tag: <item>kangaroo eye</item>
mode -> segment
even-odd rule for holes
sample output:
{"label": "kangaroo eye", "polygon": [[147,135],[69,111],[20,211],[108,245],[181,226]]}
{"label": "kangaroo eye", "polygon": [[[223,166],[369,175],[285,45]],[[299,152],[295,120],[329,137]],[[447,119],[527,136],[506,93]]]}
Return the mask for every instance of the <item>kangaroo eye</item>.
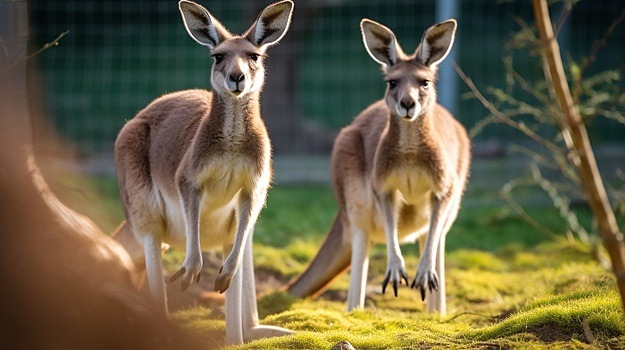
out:
{"label": "kangaroo eye", "polygon": [[397,85],[397,81],[395,80],[388,80],[387,83],[389,87],[389,89],[392,89],[396,87]]}
{"label": "kangaroo eye", "polygon": [[258,60],[259,56],[258,54],[250,54],[249,57],[252,61],[256,62]]}
{"label": "kangaroo eye", "polygon": [[218,64],[224,59],[224,55],[220,54],[216,54],[214,55],[213,56],[214,60],[215,58],[215,63]]}
{"label": "kangaroo eye", "polygon": [[428,80],[424,80],[421,82],[421,86],[425,89],[428,89],[430,85],[430,81]]}

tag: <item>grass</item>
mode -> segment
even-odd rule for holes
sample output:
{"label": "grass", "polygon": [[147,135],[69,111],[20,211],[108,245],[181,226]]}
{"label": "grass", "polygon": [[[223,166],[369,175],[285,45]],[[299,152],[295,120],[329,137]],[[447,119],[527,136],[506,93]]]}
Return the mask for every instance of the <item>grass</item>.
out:
{"label": "grass", "polygon": [[[471,199],[461,212],[447,239],[447,283],[448,317],[426,313],[418,292],[402,285],[397,298],[381,294],[381,282],[386,263],[385,247],[377,246],[372,250],[366,306],[364,310],[346,313],[344,296],[348,286],[347,274],[339,280],[318,300],[299,300],[283,292],[270,292],[259,297],[259,312],[262,323],[290,328],[297,332],[292,336],[260,340],[238,347],[242,349],[328,349],[344,339],[359,349],[425,348],[444,349],[491,348],[560,349],[625,348],[625,323],[613,276],[596,262],[588,248],[576,243],[553,242],[509,213],[495,196],[481,191],[469,191],[467,197]],[[300,272],[314,255],[336,213],[336,203],[331,189],[324,186],[277,186],[271,190],[267,206],[262,213],[255,230],[255,267],[284,281]],[[202,339],[211,348],[223,346],[225,322],[221,319],[214,319],[209,308],[195,307],[174,312],[173,319]],[[114,179],[100,179],[94,182],[95,195],[104,206],[109,218],[122,220]],[[537,206],[530,212],[556,232],[561,231],[557,212],[551,208]],[[403,245],[402,250],[410,277],[414,276],[418,262],[417,245]],[[183,257],[183,252],[174,252],[164,257],[171,270],[177,268]]]}
{"label": "grass", "polygon": [[[346,340],[359,349],[417,348],[591,348],[590,341],[594,346],[605,347],[625,343],[622,309],[611,274],[593,262],[589,255],[581,253],[578,247],[547,243],[511,254],[509,249],[501,252],[487,252],[475,250],[458,250],[450,252],[447,281],[449,316],[443,318],[426,313],[416,291],[403,287],[398,298],[378,293],[381,275],[370,276],[378,291],[369,294],[366,309],[347,313],[343,301],[314,300],[294,300],[281,293],[270,294],[259,301],[261,312],[270,304],[273,312],[263,319],[263,323],[282,326],[298,331],[294,336],[256,341],[239,348],[246,349],[329,348],[341,340]],[[415,270],[415,262],[411,260],[411,271]]]}

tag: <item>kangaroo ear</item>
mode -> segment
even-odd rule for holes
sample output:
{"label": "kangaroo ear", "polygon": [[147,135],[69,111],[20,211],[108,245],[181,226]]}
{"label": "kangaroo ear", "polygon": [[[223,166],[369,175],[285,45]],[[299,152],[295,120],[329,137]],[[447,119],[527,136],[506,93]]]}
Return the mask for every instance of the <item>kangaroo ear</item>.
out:
{"label": "kangaroo ear", "polygon": [[420,44],[416,50],[415,56],[417,61],[422,64],[431,68],[435,68],[449,53],[453,45],[457,23],[453,18],[436,24],[427,29],[423,36]]}
{"label": "kangaroo ear", "polygon": [[232,36],[219,21],[218,21],[202,6],[191,1],[181,0],[179,3],[179,9],[181,13],[184,25],[187,31],[192,38],[201,45],[208,46],[211,50],[226,39]]}
{"label": "kangaroo ear", "polygon": [[385,26],[372,20],[364,18],[360,23],[361,31],[365,48],[371,57],[386,68],[396,64],[399,57],[403,56],[403,52],[393,32]]}
{"label": "kangaroo ear", "polygon": [[290,26],[294,3],[290,0],[285,0],[267,6],[259,15],[257,19],[244,35],[250,41],[264,50],[270,46],[277,44],[281,40],[288,30]]}

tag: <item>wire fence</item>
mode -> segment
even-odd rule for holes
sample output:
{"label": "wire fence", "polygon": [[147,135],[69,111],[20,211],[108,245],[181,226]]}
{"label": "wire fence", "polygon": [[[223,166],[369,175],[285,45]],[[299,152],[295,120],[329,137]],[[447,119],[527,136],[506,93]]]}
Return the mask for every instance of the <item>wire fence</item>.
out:
{"label": "wire fence", "polygon": [[[60,0],[31,0],[29,4],[33,47],[49,42],[62,32],[69,31],[58,46],[43,53],[37,59],[45,94],[45,113],[64,137],[72,141],[86,154],[112,152],[115,138],[124,123],[155,98],[168,92],[195,87],[210,88],[209,77],[212,62],[207,50],[190,39],[182,26],[176,0],[131,1]],[[410,52],[416,47],[424,30],[436,21],[436,2],[413,0],[296,0],[293,25],[282,43],[269,51],[266,85],[262,97],[263,112],[276,153],[311,153],[329,152],[335,134],[369,104],[383,96],[384,83],[376,63],[371,60],[363,46],[358,26],[361,18],[366,17],[379,21],[394,30],[404,50]],[[522,22],[533,23],[531,1],[459,1],[458,15],[459,27],[454,50],[456,63],[482,88],[507,85],[503,56],[512,55],[521,74],[529,77],[543,74],[535,57],[512,54],[505,46]],[[577,3],[559,37],[566,59],[581,60],[589,51],[594,41],[603,36],[611,22],[625,7],[624,1],[587,1]],[[201,2],[233,32],[243,32],[253,21],[258,13],[269,1],[240,0]],[[614,32],[607,47],[600,52],[589,73],[607,69],[625,70],[625,30],[619,26]],[[439,91],[439,95],[450,94],[456,117],[469,129],[488,114],[475,100],[462,98],[469,91],[460,81],[457,92]],[[598,120],[588,127],[595,142],[622,142],[625,137],[625,126],[608,120]],[[496,125],[487,128],[475,138],[475,142],[494,140],[507,143],[520,137],[512,129]]]}

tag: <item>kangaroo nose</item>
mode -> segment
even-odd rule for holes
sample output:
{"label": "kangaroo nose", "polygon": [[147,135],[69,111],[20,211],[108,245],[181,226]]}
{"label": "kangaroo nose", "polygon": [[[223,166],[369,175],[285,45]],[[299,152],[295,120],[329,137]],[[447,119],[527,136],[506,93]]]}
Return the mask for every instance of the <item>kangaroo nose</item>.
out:
{"label": "kangaroo nose", "polygon": [[408,110],[415,106],[415,104],[414,100],[402,100],[400,103],[401,107],[402,107],[407,110]]}
{"label": "kangaroo nose", "polygon": [[244,74],[240,73],[236,74],[230,74],[229,76],[229,80],[235,83],[239,83],[243,81],[245,78]]}

